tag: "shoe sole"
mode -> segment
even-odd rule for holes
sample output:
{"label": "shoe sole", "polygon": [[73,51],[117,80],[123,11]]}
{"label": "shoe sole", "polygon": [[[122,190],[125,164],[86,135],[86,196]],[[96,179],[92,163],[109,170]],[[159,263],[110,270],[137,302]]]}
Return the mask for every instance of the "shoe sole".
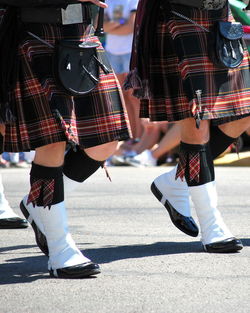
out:
{"label": "shoe sole", "polygon": [[28,221],[27,223],[23,222],[24,223],[14,224],[13,222],[13,225],[2,225],[1,224],[0,229],[23,229],[28,227]]}
{"label": "shoe sole", "polygon": [[209,248],[205,246],[207,245],[203,245],[203,248],[205,252],[210,253],[235,253],[243,249],[243,245],[241,244],[233,244],[230,246],[231,245],[227,245],[227,247],[219,249]]}
{"label": "shoe sole", "polygon": [[98,269],[93,269],[91,270],[87,270],[83,273],[73,274],[62,274],[54,275],[53,270],[50,270],[49,273],[51,278],[56,278],[69,279],[73,279],[86,278],[100,274],[102,272]]}
{"label": "shoe sole", "polygon": [[[47,256],[49,256],[48,245],[47,247],[43,245],[40,244],[40,241],[43,241],[46,245],[47,241],[45,235],[41,232],[33,220],[32,223],[30,223],[34,231],[35,235],[35,239],[38,246],[43,253]],[[30,214],[27,210],[24,204],[23,205],[23,201],[21,201],[20,206],[20,208],[23,214],[27,220],[29,220]]]}
{"label": "shoe sole", "polygon": [[[166,199],[164,206],[169,214],[171,220],[175,227],[177,228],[184,233],[192,237],[197,237],[198,235],[198,233],[194,235],[194,234],[189,232],[182,228],[177,224],[176,223],[171,213],[171,208],[173,208],[174,209],[170,203]],[[163,196],[162,194],[156,186],[154,182],[151,185],[151,191],[158,200],[158,201],[162,203],[161,201]]]}

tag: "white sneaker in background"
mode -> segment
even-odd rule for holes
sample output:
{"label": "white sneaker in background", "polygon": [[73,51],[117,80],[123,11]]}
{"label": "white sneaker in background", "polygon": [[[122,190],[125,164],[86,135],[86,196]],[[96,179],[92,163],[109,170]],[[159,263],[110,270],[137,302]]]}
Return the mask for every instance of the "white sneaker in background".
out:
{"label": "white sneaker in background", "polygon": [[137,155],[134,157],[127,157],[126,160],[127,164],[137,167],[152,167],[157,165],[157,159],[155,159],[152,155],[151,151],[150,150],[146,150],[141,153]]}
{"label": "white sneaker in background", "polygon": [[10,167],[13,168],[28,168],[32,165],[30,164],[25,161],[18,161],[20,162],[15,163],[17,162],[10,162]]}
{"label": "white sneaker in background", "polygon": [[130,165],[127,162],[128,157],[129,158],[132,158],[138,154],[133,150],[128,150],[130,151],[125,151],[123,155],[113,155],[110,160],[111,164],[115,166]]}
{"label": "white sneaker in background", "polygon": [[125,151],[123,155],[125,158],[128,157],[135,157],[137,154],[137,152],[133,150],[127,150],[129,151]]}

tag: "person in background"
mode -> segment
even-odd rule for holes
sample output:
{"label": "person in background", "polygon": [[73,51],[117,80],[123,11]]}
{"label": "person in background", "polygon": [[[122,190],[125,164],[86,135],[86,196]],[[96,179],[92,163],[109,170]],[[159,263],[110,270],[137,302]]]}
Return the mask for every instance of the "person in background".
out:
{"label": "person in background", "polygon": [[172,149],[176,148],[180,143],[180,125],[177,123],[155,122],[148,123],[147,131],[145,131],[139,142],[131,146],[131,150],[127,151],[128,150],[123,151],[123,146],[119,149],[122,151],[121,155],[114,155],[112,159],[115,164],[125,164],[137,167],[141,167],[156,166],[165,156],[165,160],[161,163],[173,163],[173,158],[171,154]]}
{"label": "person in background", "polygon": [[4,154],[1,154],[0,157],[0,168],[4,168],[2,169],[7,168],[9,167],[9,161],[8,161],[4,158]]}
{"label": "person in background", "polygon": [[35,154],[35,151],[30,151],[26,152],[23,152],[23,157],[24,161],[25,161],[29,164],[31,164],[33,162]]}
{"label": "person in background", "polygon": [[[81,183],[103,166],[105,161],[115,150],[118,142],[131,138],[118,83],[97,37],[91,35],[90,30],[93,18],[90,7],[94,4],[104,8],[108,6],[101,1],[95,0],[86,1],[56,0],[0,0],[0,65],[1,69],[0,82],[0,128],[3,144],[2,151],[11,152],[19,152],[36,150],[30,173],[30,189],[28,194],[23,197],[19,207],[33,228],[38,246],[48,258],[48,267],[51,277],[60,278],[82,278],[100,274],[100,267],[84,255],[77,247],[69,232],[67,214],[64,198]],[[96,87],[80,96],[68,91],[58,82],[54,69],[55,46],[64,39],[77,42],[77,46],[91,43],[96,47],[92,59],[100,74],[99,80],[90,73],[89,63],[83,66],[85,79],[91,76],[91,82],[95,77]],[[66,57],[63,69],[67,73],[72,70],[71,60]],[[66,144],[68,148],[65,155]]]}
{"label": "person in background", "polygon": [[[128,73],[132,46],[134,23],[138,0],[106,0],[108,7],[105,11],[105,15],[104,30],[106,34],[105,47],[110,62],[121,86],[123,86],[124,80]],[[131,127],[132,135],[134,139],[140,138],[143,131],[143,127],[139,115],[139,103],[138,99],[134,98],[130,90],[123,90],[123,94],[128,115]]]}
{"label": "person in background", "polygon": [[229,52],[223,56],[235,60],[237,54],[242,56],[240,64],[233,68],[215,62],[216,48],[211,43],[211,36],[215,34],[215,26],[219,22],[232,22],[228,1],[193,0],[161,0],[157,1],[147,0],[139,0],[135,25],[133,50],[130,71],[125,86],[134,90],[134,95],[140,98],[140,110],[142,118],[148,118],[152,121],[178,121],[181,128],[181,139],[178,165],[174,169],[159,176],[151,183],[151,189],[155,197],[165,206],[175,226],[188,235],[196,237],[199,232],[198,227],[191,216],[189,198],[190,193],[196,211],[201,231],[201,239],[204,250],[211,253],[226,253],[240,251],[243,247],[242,242],[232,234],[224,222],[217,206],[217,194],[213,160],[230,146],[250,125],[250,105],[249,96],[250,82],[249,59],[247,48],[237,44],[237,51],[229,44]]}
{"label": "person in background", "polygon": [[29,164],[25,161],[27,160],[21,160],[20,158],[20,154],[19,152],[15,152],[13,153],[9,153],[9,166],[13,168],[28,168],[29,166]]}
{"label": "person in background", "polygon": [[1,160],[3,166],[1,167],[6,168],[29,168],[34,158],[35,152],[36,151],[30,151],[28,152],[14,152],[10,153],[6,152],[3,152]]}

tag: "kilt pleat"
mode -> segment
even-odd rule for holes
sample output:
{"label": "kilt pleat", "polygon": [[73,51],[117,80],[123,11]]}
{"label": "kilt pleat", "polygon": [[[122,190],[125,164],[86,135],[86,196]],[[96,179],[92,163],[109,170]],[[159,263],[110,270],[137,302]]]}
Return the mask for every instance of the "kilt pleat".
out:
{"label": "kilt pleat", "polygon": [[[238,67],[234,69],[221,68],[215,65],[212,61],[214,50],[214,31],[215,23],[219,20],[234,20],[226,7],[219,10],[199,10],[194,8],[178,5],[171,5],[171,9],[191,19],[196,23],[208,29],[211,32],[206,32],[199,27],[178,16],[169,12],[165,13],[163,7],[159,7],[159,20],[156,29],[156,47],[152,53],[149,62],[149,98],[141,100],[141,108],[140,113],[141,117],[148,117],[154,121],[176,121],[195,116],[199,112],[201,119],[215,120],[217,124],[239,118],[250,114],[250,84],[249,57],[246,47],[244,50],[244,58],[242,64]],[[200,101],[197,91],[200,91]]]}
{"label": "kilt pleat", "polygon": [[[68,95],[58,84],[55,77],[54,64],[55,49],[51,48],[30,36],[26,33],[24,38],[19,46],[19,56],[20,62],[18,78],[15,90],[11,94],[11,111],[16,118],[14,122],[7,123],[3,150],[12,152],[33,150],[38,147],[57,142],[66,140],[74,145],[79,145],[83,148],[91,147],[116,140],[124,140],[129,138],[128,120],[124,107],[119,84],[112,70],[106,74],[100,69],[100,79],[96,88],[87,94],[75,97]],[[26,29],[53,45],[60,39],[82,40],[86,25],[78,24],[63,26],[48,24],[27,24]],[[92,36],[90,40],[99,43],[98,53],[101,57],[105,53],[97,37]]]}

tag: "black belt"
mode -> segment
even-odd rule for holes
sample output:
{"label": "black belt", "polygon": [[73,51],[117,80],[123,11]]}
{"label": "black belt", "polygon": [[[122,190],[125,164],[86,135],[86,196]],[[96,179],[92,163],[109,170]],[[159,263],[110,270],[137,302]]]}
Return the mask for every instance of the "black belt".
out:
{"label": "black belt", "polygon": [[58,24],[67,25],[80,23],[89,24],[91,23],[91,19],[92,17],[90,5],[78,3],[76,4],[70,4],[65,8],[67,9],[51,7],[33,8],[21,8],[20,15],[22,22],[27,23],[45,23]]}

